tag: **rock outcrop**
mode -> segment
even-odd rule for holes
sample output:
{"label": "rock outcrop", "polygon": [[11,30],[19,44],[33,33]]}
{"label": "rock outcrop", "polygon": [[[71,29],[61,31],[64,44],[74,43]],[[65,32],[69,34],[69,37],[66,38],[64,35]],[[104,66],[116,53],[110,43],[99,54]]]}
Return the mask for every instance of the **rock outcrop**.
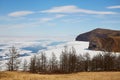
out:
{"label": "rock outcrop", "polygon": [[96,37],[98,38],[94,38],[94,39],[90,41],[89,48],[89,49],[94,50],[108,51],[113,52],[120,52],[120,37],[104,37],[106,38]]}
{"label": "rock outcrop", "polygon": [[98,29],[93,30],[89,32],[82,34],[81,34],[75,39],[78,41],[89,41],[90,42],[89,45],[88,49],[95,50],[109,51],[116,52],[120,52],[120,31],[110,30],[106,29],[102,29],[98,28]]}
{"label": "rock outcrop", "polygon": [[93,39],[91,38],[99,37],[103,38],[109,36],[120,36],[120,29],[119,31],[115,30],[104,29],[99,28],[95,29],[91,31],[81,34],[76,37],[76,41],[89,41]]}

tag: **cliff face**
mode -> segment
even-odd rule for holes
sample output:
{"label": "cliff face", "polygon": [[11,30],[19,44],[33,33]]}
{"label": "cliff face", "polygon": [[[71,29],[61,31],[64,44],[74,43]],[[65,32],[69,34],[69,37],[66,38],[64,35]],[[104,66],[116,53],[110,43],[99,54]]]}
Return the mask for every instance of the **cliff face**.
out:
{"label": "cliff face", "polygon": [[100,50],[107,51],[120,52],[120,31],[111,30],[105,29],[96,29],[94,30],[93,30],[89,32],[82,34],[81,34],[75,39],[78,41],[87,41],[91,42],[89,43],[89,47],[88,48],[92,50]]}
{"label": "cliff face", "polygon": [[113,30],[105,29],[98,28],[96,29],[95,29],[91,31],[81,34],[76,37],[76,41],[88,41],[92,40],[92,38],[98,37],[102,37],[103,38],[107,36],[120,36],[120,31]]}
{"label": "cliff face", "polygon": [[120,52],[120,37],[107,37],[103,38],[97,37],[98,38],[93,38],[95,39],[91,40],[88,48],[92,50],[98,50],[105,51],[109,51],[112,52],[110,51],[115,52]]}

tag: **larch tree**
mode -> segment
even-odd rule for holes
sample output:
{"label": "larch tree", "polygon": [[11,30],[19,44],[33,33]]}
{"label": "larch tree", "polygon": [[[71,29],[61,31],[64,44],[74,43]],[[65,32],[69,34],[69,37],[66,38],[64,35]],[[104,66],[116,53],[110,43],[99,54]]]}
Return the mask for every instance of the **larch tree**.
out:
{"label": "larch tree", "polygon": [[51,72],[55,72],[53,73],[57,72],[58,68],[58,61],[56,56],[53,52],[51,58],[49,61],[50,61],[49,64],[49,71]]}
{"label": "larch tree", "polygon": [[7,55],[9,58],[7,63],[8,69],[9,71],[13,71],[18,69],[20,62],[18,59],[19,55],[19,54],[16,48],[14,46],[12,47],[11,47],[8,54]]}
{"label": "larch tree", "polygon": [[27,71],[28,67],[27,61],[28,60],[24,59],[23,66],[23,71]]}

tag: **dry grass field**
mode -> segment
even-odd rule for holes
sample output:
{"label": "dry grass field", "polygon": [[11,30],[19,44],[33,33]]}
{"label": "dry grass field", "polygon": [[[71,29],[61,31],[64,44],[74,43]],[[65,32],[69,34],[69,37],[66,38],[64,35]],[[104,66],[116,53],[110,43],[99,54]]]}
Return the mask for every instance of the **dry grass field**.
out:
{"label": "dry grass field", "polygon": [[23,72],[0,72],[0,80],[120,80],[120,72],[82,72],[70,74],[50,74],[52,75],[44,74],[34,74]]}

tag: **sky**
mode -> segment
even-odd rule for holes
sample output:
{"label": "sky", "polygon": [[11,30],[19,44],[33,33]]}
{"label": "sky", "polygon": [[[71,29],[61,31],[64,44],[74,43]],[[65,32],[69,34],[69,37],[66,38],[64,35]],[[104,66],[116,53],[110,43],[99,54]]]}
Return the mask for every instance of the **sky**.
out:
{"label": "sky", "polygon": [[97,28],[102,28],[109,29],[120,30],[120,0],[0,0],[0,36],[44,36],[75,36],[80,34],[91,30]]}

